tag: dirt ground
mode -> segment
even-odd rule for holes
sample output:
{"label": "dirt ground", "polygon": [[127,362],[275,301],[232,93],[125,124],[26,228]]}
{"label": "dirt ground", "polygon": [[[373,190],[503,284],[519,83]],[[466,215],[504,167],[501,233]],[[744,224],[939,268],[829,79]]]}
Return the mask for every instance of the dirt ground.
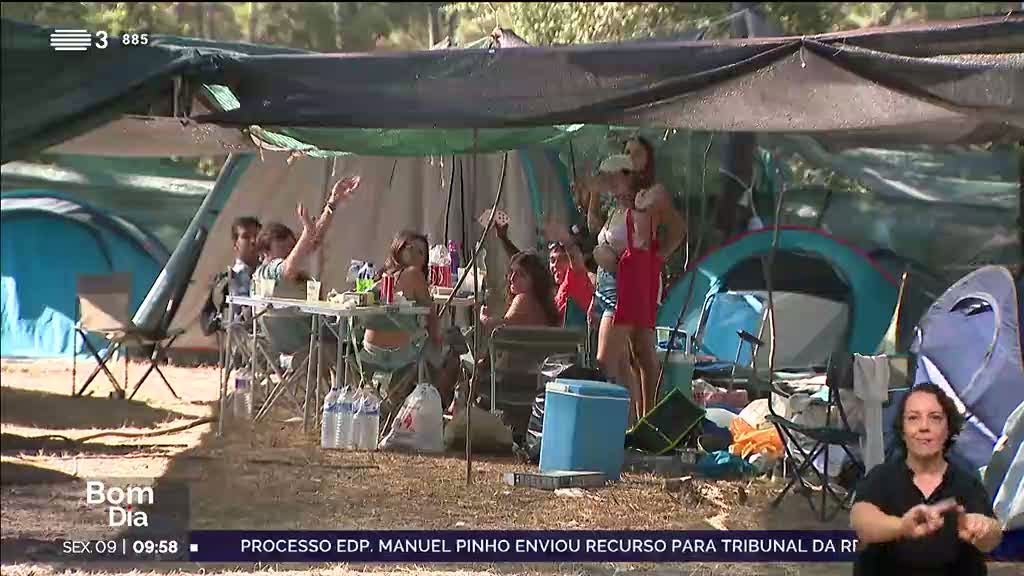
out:
{"label": "dirt ground", "polygon": [[[82,480],[97,477],[148,478],[187,483],[190,493],[190,528],[195,529],[582,529],[677,530],[740,529],[847,529],[845,514],[826,524],[817,521],[802,498],[790,495],[777,510],[767,504],[782,487],[781,481],[726,482],[693,480],[677,492],[666,491],[663,478],[627,473],[619,483],[575,497],[504,485],[503,473],[531,469],[511,456],[479,456],[474,459],[469,486],[464,453],[440,456],[322,451],[316,434],[307,436],[283,403],[268,420],[254,426],[231,423],[220,438],[213,422],[172,434],[140,439],[110,436],[74,446],[51,434],[74,439],[105,431],[132,433],[168,429],[213,415],[218,391],[216,367],[165,367],[164,372],[182,399],[175,399],[157,377],[151,376],[133,401],[106,398],[111,386],[101,377],[94,382],[91,397],[72,398],[70,362],[3,362],[0,406],[2,441],[2,541],[4,575],[55,574],[72,566],[43,565],[33,560],[33,546],[66,537],[88,520],[82,512]],[[508,573],[615,574],[630,572],[688,574],[848,574],[851,568],[841,565],[689,565],[653,565],[510,565],[464,567],[444,574]],[[361,567],[358,572],[347,567],[187,566],[152,565],[103,567],[113,572],[177,571],[184,574],[241,569],[247,573],[299,570],[339,576],[359,573],[432,574],[441,567]],[[144,366],[131,364],[130,377],[138,378]],[[78,566],[83,570],[103,573],[99,566]]]}

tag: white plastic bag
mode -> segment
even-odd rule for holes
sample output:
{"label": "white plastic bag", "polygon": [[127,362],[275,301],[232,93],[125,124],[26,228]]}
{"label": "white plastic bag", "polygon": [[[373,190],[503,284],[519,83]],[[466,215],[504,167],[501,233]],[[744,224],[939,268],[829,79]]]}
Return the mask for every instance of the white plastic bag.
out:
{"label": "white plastic bag", "polygon": [[443,434],[443,420],[440,394],[430,383],[420,383],[408,396],[396,416],[387,435],[380,443],[380,450],[407,450],[421,452],[440,453],[444,451]]}

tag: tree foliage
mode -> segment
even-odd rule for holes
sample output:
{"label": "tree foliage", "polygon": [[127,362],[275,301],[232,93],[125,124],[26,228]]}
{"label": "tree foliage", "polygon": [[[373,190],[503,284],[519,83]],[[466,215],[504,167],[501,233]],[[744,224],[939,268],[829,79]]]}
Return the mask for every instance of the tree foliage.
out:
{"label": "tree foliage", "polygon": [[12,2],[2,2],[2,17],[52,26],[75,26],[112,33],[133,32],[180,35],[224,41],[246,41],[286,46],[317,51],[340,51],[358,52],[395,49],[424,49],[428,47],[428,3],[361,2]]}
{"label": "tree foliage", "polygon": [[[730,3],[715,2],[693,3],[630,2],[600,3],[586,2],[574,3],[564,2],[552,3],[530,2],[504,3],[478,2],[453,2],[446,6],[446,11],[459,14],[463,22],[479,31],[489,31],[498,26],[511,28],[530,43],[544,45],[615,41],[646,37],[669,37],[682,31],[707,28],[707,37],[720,38],[729,36]],[[995,14],[1008,11],[1007,2],[766,2],[757,4],[759,9],[786,34],[795,35],[832,32],[874,25],[897,24]]]}
{"label": "tree foliage", "polygon": [[[497,26],[510,28],[531,43],[542,45],[596,42],[653,37],[670,37],[684,31],[706,28],[708,38],[728,37],[731,3],[719,2],[680,3],[676,2],[456,2],[442,3],[414,2],[2,2],[3,17],[54,26],[77,26],[114,33],[135,32],[183,35],[225,41],[248,41],[322,51],[354,51],[426,49],[431,43],[431,11],[437,15],[435,42],[453,31],[458,44],[468,43],[490,33]],[[767,2],[754,4],[786,34],[807,34],[836,31],[880,24],[894,24],[1002,13],[1014,2]]]}

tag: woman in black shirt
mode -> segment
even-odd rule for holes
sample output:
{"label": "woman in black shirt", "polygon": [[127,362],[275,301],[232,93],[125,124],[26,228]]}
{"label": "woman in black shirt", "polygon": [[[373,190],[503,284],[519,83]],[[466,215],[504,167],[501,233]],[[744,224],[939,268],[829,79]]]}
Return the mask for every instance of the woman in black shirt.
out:
{"label": "woman in black shirt", "polygon": [[963,425],[963,419],[953,402],[937,385],[926,383],[917,386],[903,399],[895,426],[897,435],[903,441],[905,457],[892,459],[872,470],[859,485],[855,503],[851,511],[851,522],[863,547],[855,564],[854,575],[896,574],[900,576],[935,575],[965,576],[987,574],[983,555],[998,547],[1002,536],[1000,525],[994,517],[990,499],[977,476],[948,462],[945,456]]}

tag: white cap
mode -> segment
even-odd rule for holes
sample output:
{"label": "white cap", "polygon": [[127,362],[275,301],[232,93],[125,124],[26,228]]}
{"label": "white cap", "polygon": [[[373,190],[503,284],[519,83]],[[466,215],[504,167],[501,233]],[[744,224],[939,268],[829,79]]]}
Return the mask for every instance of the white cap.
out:
{"label": "white cap", "polygon": [[602,173],[613,173],[625,171],[632,172],[634,168],[631,158],[629,156],[622,154],[616,154],[608,157],[600,163],[599,170]]}

